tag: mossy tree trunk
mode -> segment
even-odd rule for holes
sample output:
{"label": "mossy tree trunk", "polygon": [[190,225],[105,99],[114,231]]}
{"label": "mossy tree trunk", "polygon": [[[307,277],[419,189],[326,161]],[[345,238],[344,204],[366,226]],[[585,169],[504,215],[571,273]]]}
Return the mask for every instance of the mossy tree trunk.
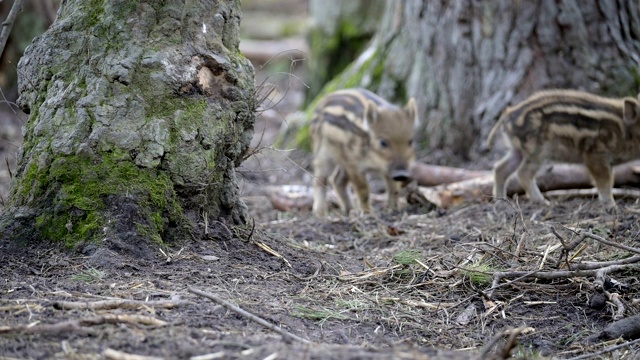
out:
{"label": "mossy tree trunk", "polygon": [[409,96],[416,96],[425,127],[422,144],[425,150],[443,149],[459,159],[473,158],[484,145],[487,134],[504,108],[527,97],[534,91],[545,88],[574,88],[612,96],[636,95],[639,89],[640,39],[640,15],[638,2],[619,0],[606,1],[550,0],[522,1],[478,1],[466,0],[447,2],[425,0],[387,1],[385,12],[376,35],[369,48],[339,76],[326,86],[326,91],[347,86],[364,86],[393,101],[402,102]]}
{"label": "mossy tree trunk", "polygon": [[235,172],[252,137],[255,105],[253,68],[238,50],[240,13],[238,0],[163,1],[69,0],[63,2],[56,21],[45,34],[35,39],[19,62],[19,105],[30,114],[8,204],[0,219],[0,237],[1,241],[20,240],[29,242],[45,240],[64,241],[70,246],[104,244],[113,248],[140,249],[146,244],[189,237],[206,222],[244,223],[247,211],[239,198]]}

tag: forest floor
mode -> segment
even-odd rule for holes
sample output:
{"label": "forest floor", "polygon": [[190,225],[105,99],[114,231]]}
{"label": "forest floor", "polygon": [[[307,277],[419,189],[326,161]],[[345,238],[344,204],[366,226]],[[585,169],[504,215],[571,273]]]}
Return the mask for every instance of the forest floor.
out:
{"label": "forest floor", "polygon": [[[335,212],[326,218],[316,218],[306,209],[281,213],[273,208],[269,197],[284,185],[311,186],[309,155],[299,151],[277,149],[272,145],[280,132],[285,115],[300,107],[302,86],[298,83],[290,93],[273,93],[286,98],[273,109],[260,112],[254,144],[263,148],[239,168],[243,199],[249,207],[250,224],[185,244],[168,244],[158,248],[151,261],[112,254],[116,260],[103,263],[92,254],[79,254],[48,244],[11,254],[6,244],[0,244],[0,359],[437,359],[506,358],[509,354],[516,359],[549,358],[598,358],[639,359],[640,344],[597,336],[618,317],[629,318],[640,315],[640,286],[638,265],[622,263],[640,249],[640,206],[634,199],[619,199],[616,211],[606,211],[593,199],[552,198],[552,206],[533,205],[525,201],[473,202],[446,209],[427,209],[410,205],[397,212],[385,212],[383,201],[375,200],[375,215],[344,217]],[[20,142],[20,122],[0,114],[0,201],[6,198],[11,168],[15,171],[15,155]],[[598,287],[599,274],[586,268],[610,270],[604,291]],[[420,160],[441,163],[447,159],[434,154]],[[560,238],[567,244],[580,239],[584,240],[565,252]]]}
{"label": "forest floor", "polygon": [[[504,358],[509,349],[513,358],[576,358],[625,344],[623,339],[595,339],[620,313],[622,304],[626,310],[622,318],[640,314],[638,269],[625,264],[608,275],[623,285],[606,290],[620,296],[607,301],[597,287],[593,271],[577,271],[582,264],[627,259],[632,254],[618,245],[640,248],[640,206],[632,200],[619,199],[617,212],[607,212],[593,199],[554,199],[549,207],[520,202],[471,202],[448,209],[426,209],[408,206],[396,213],[384,212],[382,201],[375,201],[376,215],[346,218],[335,212],[327,218],[314,218],[307,209],[282,213],[272,207],[269,195],[281,185],[311,186],[307,154],[275,149],[272,144],[282,123],[265,111],[257,122],[256,144],[268,145],[240,168],[243,198],[249,207],[251,222],[244,227],[232,229],[216,237],[158,248],[152,261],[123,257],[104,266],[95,256],[73,253],[48,245],[28,249],[28,255],[12,255],[7,245],[0,245],[0,359],[132,359],[128,354],[167,359],[435,359]],[[603,358],[637,359],[640,343],[604,352]],[[591,235],[565,255],[559,238],[567,243],[580,238]],[[268,328],[243,315],[234,305],[278,328]],[[198,290],[215,295],[216,301],[201,295]],[[275,113],[290,112],[284,107]]]}

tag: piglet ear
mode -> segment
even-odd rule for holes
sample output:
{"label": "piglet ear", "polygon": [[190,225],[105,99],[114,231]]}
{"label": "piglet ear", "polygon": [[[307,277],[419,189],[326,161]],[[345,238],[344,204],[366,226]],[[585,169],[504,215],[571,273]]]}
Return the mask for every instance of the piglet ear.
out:
{"label": "piglet ear", "polygon": [[418,128],[420,124],[420,121],[418,115],[417,109],[417,105],[415,100],[412,96],[408,101],[404,108],[404,110],[408,117],[414,121],[414,128]]}
{"label": "piglet ear", "polygon": [[633,125],[638,123],[640,119],[640,105],[637,99],[629,97],[623,99],[624,104],[623,109],[623,120],[626,125]]}
{"label": "piglet ear", "polygon": [[363,127],[365,131],[369,131],[371,128],[371,124],[375,124],[377,120],[378,116],[378,109],[375,103],[370,102],[366,102],[364,112]]}

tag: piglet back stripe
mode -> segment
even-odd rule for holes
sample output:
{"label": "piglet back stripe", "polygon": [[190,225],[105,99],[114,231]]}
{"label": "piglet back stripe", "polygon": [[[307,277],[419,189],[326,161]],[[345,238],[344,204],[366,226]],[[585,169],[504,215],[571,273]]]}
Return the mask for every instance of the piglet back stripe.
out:
{"label": "piglet back stripe", "polygon": [[324,103],[318,109],[319,112],[323,112],[326,107],[340,107],[347,111],[351,112],[360,116],[364,113],[364,106],[363,99],[355,94],[347,93],[343,95],[334,95],[327,97]]}
{"label": "piglet back stripe", "polygon": [[344,116],[335,115],[331,114],[325,114],[323,120],[327,123],[337,127],[345,131],[350,132],[359,136],[367,137],[367,133],[360,127],[354,123]]}

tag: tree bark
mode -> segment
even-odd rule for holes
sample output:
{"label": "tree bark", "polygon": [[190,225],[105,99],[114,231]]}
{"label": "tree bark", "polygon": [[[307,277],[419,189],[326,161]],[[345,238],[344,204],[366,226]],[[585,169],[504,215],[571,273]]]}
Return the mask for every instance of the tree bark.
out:
{"label": "tree bark", "polygon": [[235,172],[252,138],[255,106],[253,68],[238,50],[239,41],[240,3],[234,0],[169,1],[98,1],[68,0],[63,2],[56,21],[46,33],[33,41],[18,64],[19,107],[30,114],[8,205],[0,218],[0,240],[33,241],[47,240],[64,241],[71,246],[84,243],[109,245],[113,248],[138,251],[151,242],[189,238],[198,223],[215,220],[237,223],[245,222],[246,208],[239,198]]}
{"label": "tree bark", "polygon": [[638,66],[640,62],[640,14],[638,2],[621,0],[604,1],[550,0],[524,1],[481,1],[463,0],[450,2],[425,0],[389,1],[375,37],[371,44],[349,68],[332,82],[330,89],[356,85],[365,87],[392,101],[402,103],[409,96],[416,97],[424,124],[421,144],[425,150],[443,149],[461,159],[473,159],[485,146],[486,136],[504,108],[525,98],[534,91],[545,88],[573,88],[611,96],[636,96],[638,92]]}
{"label": "tree bark", "polygon": [[310,57],[308,62],[309,66],[307,81],[309,87],[306,98],[308,102],[316,96],[327,82],[346,68],[367,45],[377,30],[380,17],[384,14],[385,0],[310,0],[310,14],[313,20],[313,26],[309,32]]}

